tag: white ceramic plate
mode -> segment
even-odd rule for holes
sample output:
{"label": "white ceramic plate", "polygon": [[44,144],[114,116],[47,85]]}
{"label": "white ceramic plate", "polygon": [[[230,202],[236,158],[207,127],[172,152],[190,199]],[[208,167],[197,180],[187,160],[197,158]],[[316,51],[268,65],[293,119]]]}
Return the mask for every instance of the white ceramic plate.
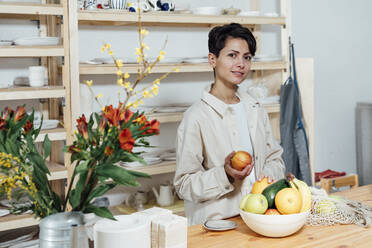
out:
{"label": "white ceramic plate", "polygon": [[13,42],[14,41],[8,40],[0,40],[0,46],[11,46]]}
{"label": "white ceramic plate", "polygon": [[21,38],[14,40],[15,45],[29,46],[34,45],[58,45],[60,42],[60,37],[24,37],[26,38]]}
{"label": "white ceramic plate", "polygon": [[281,61],[283,60],[283,56],[277,55],[256,55],[255,57],[254,55],[253,61],[258,61],[262,62],[267,61]]}
{"label": "white ceramic plate", "polygon": [[[59,120],[43,120],[42,126],[41,130],[50,129],[56,128],[58,126],[59,122]],[[39,121],[35,120],[34,123],[35,128],[39,128],[40,126],[41,121]]]}
{"label": "white ceramic plate", "polygon": [[260,12],[258,11],[243,11],[237,14],[239,16],[259,16],[260,14]]}
{"label": "white ceramic plate", "polygon": [[234,229],[238,226],[237,225],[235,222],[226,220],[209,220],[203,223],[204,228],[205,228],[212,231],[224,231]]}
{"label": "white ceramic plate", "polygon": [[159,107],[155,109],[155,112],[158,113],[169,113],[182,112],[186,111],[188,107]]}
{"label": "white ceramic plate", "polygon": [[184,63],[206,63],[208,62],[208,58],[206,57],[203,57],[199,58],[185,58],[181,61]]}
{"label": "white ceramic plate", "polygon": [[220,15],[222,13],[222,9],[221,8],[210,6],[212,7],[200,7],[193,9],[192,8],[192,13],[196,15]]}

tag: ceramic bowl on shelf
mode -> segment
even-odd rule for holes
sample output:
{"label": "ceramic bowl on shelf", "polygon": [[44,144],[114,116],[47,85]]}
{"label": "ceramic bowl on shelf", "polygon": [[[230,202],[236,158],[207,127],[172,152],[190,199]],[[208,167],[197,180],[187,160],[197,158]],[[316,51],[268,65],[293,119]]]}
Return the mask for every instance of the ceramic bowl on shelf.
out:
{"label": "ceramic bowl on shelf", "polygon": [[255,214],[240,210],[240,215],[245,223],[249,228],[255,232],[264,236],[271,237],[283,237],[291,235],[299,230],[305,225],[307,217],[310,212],[305,212],[296,214],[282,215],[271,215]]}

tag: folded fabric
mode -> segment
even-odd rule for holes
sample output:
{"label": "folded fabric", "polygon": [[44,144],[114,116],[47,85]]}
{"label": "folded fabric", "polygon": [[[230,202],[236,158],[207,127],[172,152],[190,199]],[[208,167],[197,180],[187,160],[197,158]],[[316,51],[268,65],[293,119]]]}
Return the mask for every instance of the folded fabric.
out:
{"label": "folded fabric", "polygon": [[326,170],[322,172],[315,172],[315,180],[316,182],[320,181],[321,178],[333,178],[343,176],[347,175],[346,174],[346,172],[339,172],[328,169],[329,170]]}

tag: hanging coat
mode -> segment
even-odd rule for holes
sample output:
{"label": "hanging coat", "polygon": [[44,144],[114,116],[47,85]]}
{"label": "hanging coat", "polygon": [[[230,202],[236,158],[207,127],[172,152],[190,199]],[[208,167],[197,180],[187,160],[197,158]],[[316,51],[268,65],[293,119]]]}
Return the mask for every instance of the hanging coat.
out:
{"label": "hanging coat", "polygon": [[290,42],[289,47],[290,75],[286,82],[281,86],[280,103],[280,128],[281,144],[283,148],[283,152],[282,157],[286,167],[286,172],[290,172],[294,174],[294,176],[301,180],[305,181],[310,186],[312,183],[310,172],[308,141],[302,119],[302,111],[296,74],[294,50],[293,44]]}

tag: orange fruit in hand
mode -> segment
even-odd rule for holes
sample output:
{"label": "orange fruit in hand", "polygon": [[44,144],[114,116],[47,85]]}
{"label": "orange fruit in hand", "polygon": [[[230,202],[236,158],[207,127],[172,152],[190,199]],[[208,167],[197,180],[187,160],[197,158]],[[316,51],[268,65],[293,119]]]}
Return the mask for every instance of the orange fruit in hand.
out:
{"label": "orange fruit in hand", "polygon": [[302,205],[302,198],[299,192],[296,190],[292,188],[284,188],[277,193],[275,197],[275,203],[276,207],[281,214],[295,214],[300,212]]}
{"label": "orange fruit in hand", "polygon": [[251,193],[256,194],[261,194],[265,188],[271,184],[271,183],[268,182],[268,178],[264,177],[261,181],[255,181],[255,182],[252,187]]}
{"label": "orange fruit in hand", "polygon": [[240,171],[242,170],[248,165],[252,163],[252,157],[248,152],[242,151],[237,151],[234,155],[231,160],[231,164],[233,168]]}

